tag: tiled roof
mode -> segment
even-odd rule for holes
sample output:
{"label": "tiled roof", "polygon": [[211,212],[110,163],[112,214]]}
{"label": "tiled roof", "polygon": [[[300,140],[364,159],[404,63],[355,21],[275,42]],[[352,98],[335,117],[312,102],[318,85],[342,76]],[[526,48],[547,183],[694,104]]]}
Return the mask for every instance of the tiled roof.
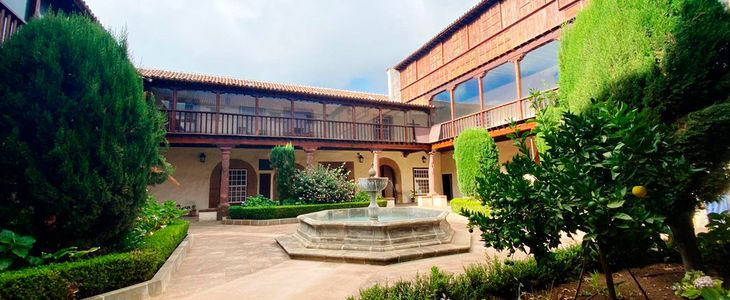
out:
{"label": "tiled roof", "polygon": [[475,18],[480,16],[480,14],[497,1],[492,0],[483,0],[470,9],[455,21],[450,24],[444,29],[402,61],[392,68],[401,71],[409,64],[416,60],[428,52],[437,44],[450,37],[452,33],[464,27]]}
{"label": "tiled roof", "polygon": [[387,95],[326,88],[312,87],[308,86],[285,84],[270,82],[249,80],[218,76],[161,70],[141,69],[137,70],[143,77],[155,80],[164,80],[188,83],[193,83],[227,87],[241,88],[297,94],[308,96],[312,96],[327,97],[361,101],[376,102],[406,106],[425,107],[422,105],[418,105],[403,103],[396,100],[390,100]]}

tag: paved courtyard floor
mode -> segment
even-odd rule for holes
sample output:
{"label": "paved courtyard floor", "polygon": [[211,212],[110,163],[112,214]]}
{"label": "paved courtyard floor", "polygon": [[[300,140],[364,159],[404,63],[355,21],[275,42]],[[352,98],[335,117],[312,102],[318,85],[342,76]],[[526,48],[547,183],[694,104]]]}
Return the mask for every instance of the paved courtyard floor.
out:
{"label": "paved courtyard floor", "polygon": [[[356,294],[360,288],[368,287],[377,282],[383,283],[412,278],[419,274],[427,274],[433,265],[450,272],[462,272],[464,266],[477,262],[484,262],[487,257],[495,256],[504,257],[505,255],[484,247],[481,243],[477,232],[472,233],[472,247],[469,253],[430,258],[383,266],[296,260],[289,259],[282,249],[275,243],[275,236],[294,233],[298,224],[262,226],[223,225],[217,222],[199,222],[191,224],[190,233],[194,239],[193,245],[162,296],[155,299],[344,299],[348,296]],[[454,229],[466,231],[466,218],[455,214],[450,214],[448,219]]]}

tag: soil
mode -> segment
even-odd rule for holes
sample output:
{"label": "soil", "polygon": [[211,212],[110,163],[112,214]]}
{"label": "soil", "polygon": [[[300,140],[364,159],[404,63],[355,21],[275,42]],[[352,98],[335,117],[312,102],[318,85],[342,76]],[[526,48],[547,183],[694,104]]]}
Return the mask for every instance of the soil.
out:
{"label": "soil", "polygon": [[[684,274],[684,270],[682,264],[672,263],[659,263],[636,269],[631,269],[631,272],[635,275],[641,286],[647,294],[648,299],[683,299],[675,296],[671,286],[682,278]],[[593,300],[597,300],[608,299],[605,287],[605,279],[602,274],[594,273],[587,273],[584,278],[581,287],[581,291],[576,299]],[[637,285],[626,270],[613,273],[617,293],[620,299],[645,299]],[[523,299],[551,299],[562,300],[573,299],[579,281],[569,282],[541,292],[526,295]]]}

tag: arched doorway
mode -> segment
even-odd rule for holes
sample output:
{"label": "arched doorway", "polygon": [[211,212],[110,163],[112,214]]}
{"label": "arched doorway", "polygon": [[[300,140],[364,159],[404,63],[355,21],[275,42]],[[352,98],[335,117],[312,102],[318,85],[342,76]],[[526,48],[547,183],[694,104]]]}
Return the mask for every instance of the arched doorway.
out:
{"label": "arched doorway", "polygon": [[[242,160],[235,159],[231,159],[229,169],[229,202],[236,203],[237,200],[241,200],[247,197],[256,195],[258,191],[257,179],[258,177],[253,167],[248,163]],[[217,208],[219,204],[220,200],[221,172],[222,164],[218,163],[211,173],[210,177],[209,208]]]}
{"label": "arched doorway", "polygon": [[396,202],[400,203],[402,198],[402,189],[401,174],[398,165],[392,159],[386,158],[379,158],[380,172],[380,176],[388,178],[389,182],[385,189],[382,192],[382,196],[385,198],[393,198]]}

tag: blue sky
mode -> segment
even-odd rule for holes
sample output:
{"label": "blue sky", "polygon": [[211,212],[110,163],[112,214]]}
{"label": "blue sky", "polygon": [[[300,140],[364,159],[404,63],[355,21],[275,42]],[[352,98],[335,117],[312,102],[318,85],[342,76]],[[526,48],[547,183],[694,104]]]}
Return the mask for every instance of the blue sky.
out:
{"label": "blue sky", "polygon": [[122,1],[86,0],[103,25],[117,33],[126,32],[134,64],[140,67],[227,76],[240,78],[383,93],[387,90],[386,69],[396,64],[477,3],[477,0],[300,0],[254,0],[250,1],[234,0],[126,0]]}

